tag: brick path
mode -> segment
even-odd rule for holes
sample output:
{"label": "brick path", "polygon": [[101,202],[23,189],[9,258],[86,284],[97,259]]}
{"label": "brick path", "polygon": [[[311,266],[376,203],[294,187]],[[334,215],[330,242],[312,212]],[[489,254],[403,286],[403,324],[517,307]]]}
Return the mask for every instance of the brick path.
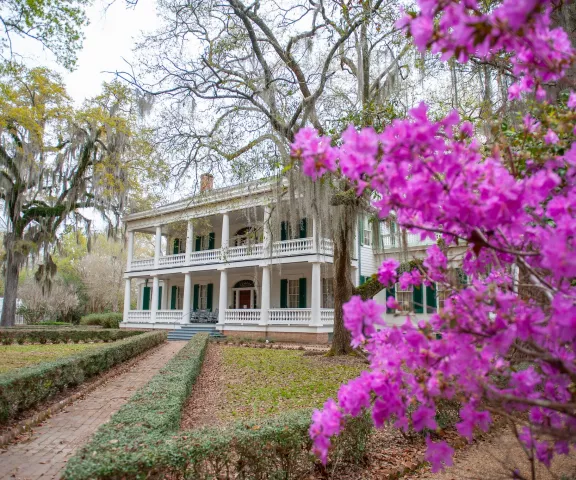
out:
{"label": "brick path", "polygon": [[148,382],[187,342],[167,342],[157,350],[137,363],[129,370],[112,379],[86,395],[49,419],[44,425],[37,427],[29,440],[8,446],[0,455],[0,480],[11,479],[29,480],[58,478],[68,458],[89,439],[99,426],[106,422],[137,390]]}

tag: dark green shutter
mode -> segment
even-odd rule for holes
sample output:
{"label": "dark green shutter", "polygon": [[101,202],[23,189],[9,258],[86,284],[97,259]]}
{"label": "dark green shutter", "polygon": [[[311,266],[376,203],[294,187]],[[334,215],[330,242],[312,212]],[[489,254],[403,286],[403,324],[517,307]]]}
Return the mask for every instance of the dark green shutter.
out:
{"label": "dark green shutter", "polygon": [[176,310],[178,291],[178,287],[176,286],[172,286],[171,289],[171,300],[170,309],[172,310]]}
{"label": "dark green shutter", "polygon": [[144,286],[143,291],[143,297],[142,310],[150,310],[151,287]]}
{"label": "dark green shutter", "polygon": [[[390,297],[395,297],[395,285],[394,285],[391,287],[386,289],[386,300]],[[387,307],[386,312],[389,313],[393,313],[394,311],[394,310]]]}
{"label": "dark green shutter", "polygon": [[283,221],[282,223],[281,221],[281,241],[284,241],[288,239],[288,227],[287,222]]}
{"label": "dark green shutter", "polygon": [[413,287],[413,298],[414,312],[417,313],[423,313],[424,310],[423,305],[423,288],[421,283],[420,285],[416,286]]}
{"label": "dark green shutter", "polygon": [[390,224],[390,235],[391,245],[394,246],[395,246],[396,240],[396,226],[395,222],[391,221]]}
{"label": "dark green shutter", "polygon": [[359,235],[360,245],[363,245],[364,243],[364,233],[363,222],[363,218],[361,215],[358,221]]}
{"label": "dark green shutter", "polygon": [[196,236],[195,247],[195,251],[200,251],[201,249],[201,238],[200,236]]}
{"label": "dark green shutter", "polygon": [[162,298],[162,293],[163,287],[161,286],[159,286],[158,295],[158,302],[157,309],[160,310],[161,310]]}
{"label": "dark green shutter", "polygon": [[215,248],[215,234],[214,232],[210,232],[209,235],[208,250],[211,250]]}
{"label": "dark green shutter", "polygon": [[281,279],[280,284],[280,308],[287,308],[288,290],[288,280],[286,279]]}
{"label": "dark green shutter", "polygon": [[306,278],[300,278],[299,281],[299,308],[306,308],[307,293],[306,288]]}
{"label": "dark green shutter", "polygon": [[212,285],[211,283],[207,285],[207,309],[208,311],[212,311],[213,301],[213,283]]}
{"label": "dark green shutter", "polygon": [[302,218],[300,222],[300,238],[307,238],[307,220],[306,218]]}
{"label": "dark green shutter", "polygon": [[427,313],[433,313],[435,312],[437,308],[437,304],[436,291],[435,284],[431,284],[430,286],[426,286],[426,297]]}
{"label": "dark green shutter", "polygon": [[457,275],[458,279],[458,284],[461,286],[466,286],[468,283],[468,277],[462,268],[456,268]]}
{"label": "dark green shutter", "polygon": [[199,285],[197,284],[195,284],[193,290],[193,309],[194,311],[198,310],[199,296]]}
{"label": "dark green shutter", "polygon": [[173,254],[175,255],[180,253],[180,239],[176,238],[173,243]]}
{"label": "dark green shutter", "polygon": [[361,275],[360,276],[360,285],[363,285],[366,281],[366,277]]}

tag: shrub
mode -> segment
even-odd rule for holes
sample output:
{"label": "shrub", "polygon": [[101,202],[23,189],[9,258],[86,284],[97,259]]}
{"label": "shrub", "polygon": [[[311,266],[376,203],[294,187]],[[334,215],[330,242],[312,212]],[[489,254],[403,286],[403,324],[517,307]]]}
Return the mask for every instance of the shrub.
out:
{"label": "shrub", "polygon": [[47,342],[56,343],[66,343],[71,340],[75,343],[95,341],[114,341],[143,333],[139,330],[99,329],[68,329],[50,328],[24,329],[10,328],[10,329],[0,329],[0,341],[6,345],[15,341],[20,343],[20,339],[25,339],[21,342],[46,344]]}
{"label": "shrub", "polygon": [[[91,441],[68,462],[64,475],[69,480],[122,478],[126,479],[149,478],[233,478],[256,479],[296,478],[303,468],[310,468],[312,459],[310,454],[311,442],[308,433],[311,411],[298,411],[259,421],[238,422],[222,428],[208,428],[185,432],[178,432],[183,407],[200,371],[208,338],[207,334],[197,334],[161,371],[105,424],[96,432]],[[363,462],[371,425],[368,417],[361,417],[349,423],[346,432],[335,443],[333,454],[341,460]]]}
{"label": "shrub", "polygon": [[166,333],[157,331],[137,335],[97,349],[85,351],[73,356],[64,358],[54,361],[16,370],[0,375],[0,424],[6,423],[20,412],[35,406],[67,387],[78,385],[86,379],[105,371],[113,366],[129,359],[163,342],[166,338]]}
{"label": "shrub", "polygon": [[80,321],[80,325],[98,325],[104,328],[119,328],[119,323],[123,320],[123,315],[120,313],[108,312],[110,313],[95,313],[82,317]]}

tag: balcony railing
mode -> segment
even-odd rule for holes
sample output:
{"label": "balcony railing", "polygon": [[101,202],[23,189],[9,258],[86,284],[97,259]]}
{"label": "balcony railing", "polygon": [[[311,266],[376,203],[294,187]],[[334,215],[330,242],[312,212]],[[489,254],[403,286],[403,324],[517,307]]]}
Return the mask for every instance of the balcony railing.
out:
{"label": "balcony railing", "polygon": [[176,323],[184,321],[184,314],[183,310],[158,310],[156,313],[156,323]]}
{"label": "balcony railing", "polygon": [[128,313],[128,321],[136,323],[151,323],[151,311],[147,310],[130,310]]}
{"label": "balcony railing", "polygon": [[324,325],[329,325],[334,323],[334,309],[326,309],[322,308],[320,313],[321,315],[321,323]]}
{"label": "balcony railing", "polygon": [[[190,260],[187,264],[185,253],[161,256],[158,262],[158,267],[174,267],[190,265],[199,265],[213,263],[226,263],[231,261],[252,260],[266,257],[267,253],[264,248],[264,244],[256,244],[231,247],[224,249],[217,249],[197,251],[190,253]],[[272,246],[272,257],[308,254],[314,253],[314,243],[313,238],[303,238],[301,239],[296,239],[274,242]],[[131,270],[148,270],[154,268],[154,258],[132,260],[131,265]],[[332,240],[325,238],[320,238],[318,253],[326,255],[333,255],[333,249]]]}
{"label": "balcony railing", "polygon": [[225,323],[234,324],[258,324],[261,319],[261,309],[227,309],[225,312]]}
{"label": "balcony railing", "polygon": [[433,239],[427,238],[421,241],[420,234],[411,233],[407,233],[404,241],[399,235],[395,235],[387,234],[381,236],[383,248],[401,248],[403,245],[402,241],[406,243],[405,247],[412,247],[427,246],[432,245],[437,243],[437,239]]}
{"label": "balcony railing", "polygon": [[311,323],[312,320],[311,309],[307,308],[291,309],[283,308],[279,309],[269,309],[269,324],[301,324],[305,325]]}

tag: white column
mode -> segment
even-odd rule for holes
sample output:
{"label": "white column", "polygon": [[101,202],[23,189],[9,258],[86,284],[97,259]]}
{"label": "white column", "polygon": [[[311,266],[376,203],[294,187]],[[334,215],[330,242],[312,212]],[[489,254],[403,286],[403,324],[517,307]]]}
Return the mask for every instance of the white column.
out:
{"label": "white column", "polygon": [[162,296],[161,303],[161,309],[164,310],[168,310],[169,308],[168,302],[169,284],[169,280],[165,279],[163,282]]}
{"label": "white column", "polygon": [[127,264],[126,271],[130,271],[131,269],[131,265],[133,258],[134,236],[134,232],[129,230],[128,235],[127,256]]}
{"label": "white column", "polygon": [[152,323],[156,323],[156,314],[158,309],[159,287],[159,280],[158,276],[154,276],[153,279],[152,295],[151,316]]}
{"label": "white column", "polygon": [[227,270],[221,270],[220,274],[219,297],[219,315],[218,324],[225,324],[225,311],[228,305],[228,285]]}
{"label": "white column", "polygon": [[185,273],[184,281],[183,304],[183,320],[186,324],[190,322],[191,298],[192,283],[191,278],[191,273]]}
{"label": "white column", "polygon": [[312,215],[312,220],[313,234],[312,232],[313,240],[313,252],[317,254],[320,253],[319,250],[319,244],[318,233],[317,226],[318,228],[317,222],[316,215]]}
{"label": "white column", "polygon": [[312,263],[312,275],[311,298],[311,309],[312,321],[311,325],[316,326],[321,325],[321,313],[320,315],[322,294],[321,285],[321,263]]}
{"label": "white column", "polygon": [[267,204],[264,208],[263,231],[263,248],[265,257],[269,257],[271,254],[272,238],[270,226],[271,209]]}
{"label": "white column", "polygon": [[223,214],[222,223],[222,233],[221,248],[224,249],[228,248],[229,244],[229,216],[228,212]]}
{"label": "white column", "polygon": [[159,261],[161,254],[161,246],[162,232],[162,228],[159,224],[159,226],[156,226],[155,243],[155,248],[154,267],[157,268],[159,267]]}
{"label": "white column", "polygon": [[185,263],[187,266],[190,262],[190,256],[192,251],[193,239],[193,225],[191,220],[189,220],[187,226],[186,246],[185,249]]}
{"label": "white column", "polygon": [[124,305],[123,321],[127,323],[129,314],[131,302],[131,280],[128,278],[126,278],[125,281]]}
{"label": "white column", "polygon": [[261,316],[260,325],[267,325],[269,320],[270,298],[270,266],[262,266],[262,281],[261,304]]}

